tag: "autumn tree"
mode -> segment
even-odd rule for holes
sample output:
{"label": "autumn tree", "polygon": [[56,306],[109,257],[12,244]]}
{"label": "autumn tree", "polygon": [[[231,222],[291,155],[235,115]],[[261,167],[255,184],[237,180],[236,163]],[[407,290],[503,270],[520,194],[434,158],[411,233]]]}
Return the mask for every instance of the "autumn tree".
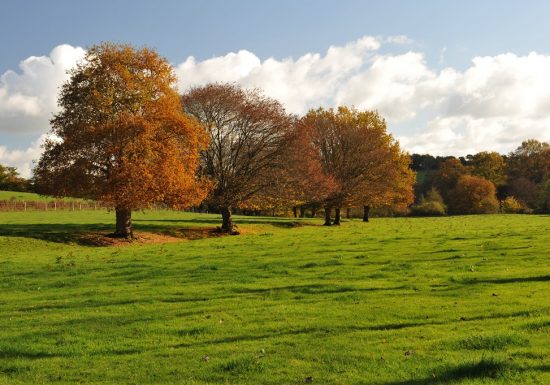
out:
{"label": "autumn tree", "polygon": [[550,209],[550,179],[547,179],[538,185],[537,192],[537,205],[539,209],[543,212],[548,212]]}
{"label": "autumn tree", "polygon": [[251,202],[262,195],[269,196],[268,191],[280,175],[284,165],[283,154],[294,119],[287,114],[279,102],[263,95],[260,91],[243,89],[234,84],[212,84],[192,89],[182,96],[185,112],[194,118],[204,126],[210,138],[210,146],[201,153],[201,163],[199,174],[210,179],[214,185],[207,198],[207,203],[218,208],[222,216],[221,231],[229,233],[235,232],[231,210],[244,203]]}
{"label": "autumn tree", "polygon": [[446,202],[450,201],[452,191],[456,186],[461,177],[470,173],[470,167],[464,166],[458,158],[452,157],[448,157],[440,166],[439,170],[434,174],[432,182],[434,187],[441,193]]}
{"label": "autumn tree", "polygon": [[542,182],[550,177],[550,144],[531,139],[533,140],[524,141],[516,150],[509,154],[508,159],[508,170],[510,179],[526,178],[537,184]]}
{"label": "autumn tree", "polygon": [[418,203],[411,207],[411,211],[412,215],[425,216],[438,216],[445,215],[447,211],[447,206],[438,190],[434,186],[426,195],[420,196]]}
{"label": "autumn tree", "polygon": [[175,87],[176,79],[171,65],[154,50],[147,48],[136,49],[128,45],[104,43],[89,48],[83,61],[70,71],[70,80],[62,86],[58,102],[60,110],[51,120],[52,136],[45,144],[43,153],[34,172],[42,191],[59,196],[71,196],[98,200],[112,206],[116,212],[116,228],[114,237],[133,237],[131,217],[132,210],[143,209],[160,202],[171,206],[180,207],[199,203],[205,195],[204,185],[196,180],[196,169],[199,162],[198,151],[206,145],[207,139],[201,127],[182,113],[180,99]]}
{"label": "autumn tree", "polygon": [[472,214],[494,213],[498,211],[499,203],[496,197],[496,190],[493,183],[481,177],[469,175],[462,175],[459,179],[451,194],[452,210],[457,213]]}
{"label": "autumn tree", "polygon": [[522,176],[515,178],[511,178],[508,184],[508,188],[507,190],[509,195],[513,196],[521,202],[522,204],[531,208],[535,207],[537,204],[537,200],[538,190],[545,184],[543,183],[538,185],[532,180]]}
{"label": "autumn tree", "polygon": [[29,186],[29,182],[25,179],[20,176],[16,168],[8,166],[4,166],[0,164],[0,190],[23,191],[28,190]]}
{"label": "autumn tree", "polygon": [[297,215],[297,207],[301,208],[301,216],[305,215],[303,212],[305,206],[316,206],[337,190],[337,183],[333,175],[329,174],[324,170],[320,153],[312,141],[312,127],[299,121],[295,125],[291,132],[283,153],[284,166],[280,179],[284,183],[274,183],[273,187],[277,191],[273,191],[272,195],[277,195],[285,203],[294,207],[295,215]]}
{"label": "autumn tree", "polygon": [[393,142],[388,146],[384,161],[386,165],[379,174],[365,179],[361,188],[357,189],[356,195],[354,199],[356,205],[363,206],[363,221],[368,222],[371,208],[388,207],[395,211],[405,212],[410,205],[414,202],[414,185],[416,178],[414,171],[410,167],[411,159],[409,155],[401,150],[398,142]]}
{"label": "autumn tree", "polygon": [[480,176],[492,182],[496,187],[506,184],[506,164],[503,156],[496,152],[486,152],[484,151],[467,157],[469,164],[472,169],[472,175]]}
{"label": "autumn tree", "polygon": [[502,212],[505,213],[519,213],[523,210],[523,206],[522,203],[512,196],[508,196],[507,198],[502,201]]}
{"label": "autumn tree", "polygon": [[387,191],[379,186],[389,168],[395,167],[395,161],[401,153],[393,138],[386,131],[386,124],[376,111],[359,111],[353,108],[340,107],[336,110],[320,108],[316,110],[310,110],[302,119],[300,123],[310,128],[310,142],[320,156],[320,160],[324,173],[331,176],[335,182],[336,188],[323,200],[325,207],[325,225],[331,225],[331,210],[335,208],[335,217],[334,224],[340,224],[340,208],[355,204],[360,197],[373,197],[378,194],[382,195]]}

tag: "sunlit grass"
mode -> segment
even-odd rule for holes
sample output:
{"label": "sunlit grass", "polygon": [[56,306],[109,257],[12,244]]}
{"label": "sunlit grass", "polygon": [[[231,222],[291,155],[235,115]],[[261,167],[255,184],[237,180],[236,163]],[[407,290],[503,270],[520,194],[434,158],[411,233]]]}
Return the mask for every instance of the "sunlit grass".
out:
{"label": "sunlit grass", "polygon": [[[237,217],[243,235],[159,244],[139,244],[117,247],[84,247],[70,232],[111,232],[115,214],[99,212],[0,213],[0,384],[216,384],[298,384],[310,381],[315,384],[550,384],[549,368],[550,280],[550,217],[509,215],[420,218],[373,219],[371,223],[345,221],[341,227],[324,228],[319,220],[303,220],[304,226],[293,226],[294,219]],[[135,213],[136,230],[176,235],[181,227],[218,226],[218,216],[167,212]]]}

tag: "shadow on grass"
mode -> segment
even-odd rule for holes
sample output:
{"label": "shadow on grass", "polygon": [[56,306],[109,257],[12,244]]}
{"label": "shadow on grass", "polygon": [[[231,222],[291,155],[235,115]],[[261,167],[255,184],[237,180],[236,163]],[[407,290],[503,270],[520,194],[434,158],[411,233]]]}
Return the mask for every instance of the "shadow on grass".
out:
{"label": "shadow on grass", "polygon": [[[242,224],[271,225],[277,227],[288,228],[299,227],[307,225],[313,225],[312,218],[301,219],[282,217],[279,218],[275,217],[253,217],[235,216],[233,219],[234,224],[238,226]],[[186,219],[185,218],[179,219],[135,219],[132,221],[136,223],[159,222],[172,223],[205,224],[216,226],[221,226],[221,216],[219,217],[198,218]]]}
{"label": "shadow on grass", "polygon": [[483,358],[477,362],[466,363],[453,367],[447,367],[434,371],[431,377],[379,383],[379,385],[426,385],[447,384],[454,383],[469,379],[476,379],[481,380],[498,378],[507,370],[511,368],[502,361],[491,359]]}
{"label": "shadow on grass", "polygon": [[59,357],[61,356],[57,354],[47,353],[49,352],[20,349],[13,347],[7,348],[0,348],[0,359],[38,359]]}
{"label": "shadow on grass", "polygon": [[334,335],[357,332],[374,331],[397,330],[408,328],[417,327],[426,325],[426,323],[418,322],[412,322],[408,323],[395,323],[372,325],[363,326],[355,325],[336,327],[326,326],[310,327],[288,330],[271,330],[263,334],[257,335],[246,335],[230,336],[222,338],[203,341],[184,343],[178,344],[173,347],[177,348],[185,348],[206,345],[230,343],[256,341],[275,338],[283,338],[288,336],[305,335],[309,334]]}
{"label": "shadow on grass", "polygon": [[[50,223],[52,224],[0,224],[0,236],[31,238],[50,242],[70,244],[71,243],[86,246],[107,246],[115,244],[114,239],[107,236],[114,231],[114,226],[106,224],[99,224]],[[134,226],[134,230],[140,242],[140,232],[151,233],[143,236],[145,243],[156,243],[153,236],[153,240],[150,235],[154,235],[162,237],[169,237],[193,240],[223,235],[215,231],[215,227],[209,228],[195,226],[182,228],[175,226],[171,226],[139,223]],[[117,240],[117,243],[131,243],[131,241],[121,240]],[[160,243],[164,239],[158,239]]]}
{"label": "shadow on grass", "polygon": [[506,278],[494,279],[479,280],[478,282],[488,283],[503,284],[509,283],[526,282],[543,282],[550,281],[550,275],[543,275],[543,276],[521,277]]}
{"label": "shadow on grass", "polygon": [[282,286],[263,288],[257,288],[239,287],[231,289],[235,293],[260,294],[267,294],[287,291],[292,293],[311,294],[326,294],[335,293],[358,292],[385,291],[383,290],[397,290],[404,289],[406,286],[388,287],[383,287],[361,288],[357,287],[322,284],[310,284],[308,285],[296,285]]}
{"label": "shadow on grass", "polygon": [[[114,231],[114,224],[94,223],[81,224],[69,223],[41,223],[39,224],[0,224],[0,236],[19,237],[29,238],[59,243],[73,243],[86,246],[106,246],[114,243],[105,241],[106,236]],[[134,229],[139,239],[139,232],[145,232],[160,236],[171,237],[192,240],[213,237],[223,235],[215,230],[221,223],[221,219],[214,217],[203,218],[181,219],[133,219]],[[292,221],[287,218],[257,217],[235,217],[236,225],[243,224],[261,224],[284,228],[293,228],[312,224],[305,221],[296,220]]]}
{"label": "shadow on grass", "polygon": [[540,275],[542,276],[518,277],[496,278],[479,279],[475,278],[471,278],[459,280],[456,280],[453,282],[463,284],[481,284],[485,283],[494,284],[507,284],[511,283],[534,282],[545,282],[550,281],[550,275]]}

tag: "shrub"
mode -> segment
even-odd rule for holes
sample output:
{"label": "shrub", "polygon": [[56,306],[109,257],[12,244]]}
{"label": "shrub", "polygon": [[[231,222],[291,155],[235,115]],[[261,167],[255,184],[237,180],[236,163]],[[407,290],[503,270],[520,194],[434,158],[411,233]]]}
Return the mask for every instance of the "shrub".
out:
{"label": "shrub", "polygon": [[513,196],[509,196],[504,200],[502,204],[502,208],[503,212],[508,213],[519,213],[523,211],[523,205],[515,198]]}
{"label": "shrub", "polygon": [[426,197],[422,196],[419,200],[419,203],[411,207],[411,214],[417,216],[441,216],[446,214],[447,208],[440,193],[433,187],[428,193]]}
{"label": "shrub", "polygon": [[493,183],[481,177],[467,175],[463,175],[459,180],[451,195],[451,206],[452,212],[460,214],[477,214],[494,213],[498,212],[499,207],[499,203],[496,197],[496,190]]}

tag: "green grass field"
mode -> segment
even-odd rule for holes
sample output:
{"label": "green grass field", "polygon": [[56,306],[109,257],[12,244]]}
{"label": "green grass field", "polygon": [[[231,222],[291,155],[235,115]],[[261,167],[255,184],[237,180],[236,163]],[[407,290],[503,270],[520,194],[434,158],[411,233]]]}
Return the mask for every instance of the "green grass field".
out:
{"label": "green grass field", "polygon": [[83,199],[73,198],[58,198],[36,194],[36,193],[23,192],[9,191],[0,190],[0,200],[6,200],[31,201],[48,202],[54,200],[67,200],[80,201]]}
{"label": "green grass field", "polygon": [[[97,247],[82,245],[75,233],[111,230],[114,214],[96,212],[0,213],[0,384],[371,384],[390,385],[473,384],[550,384],[550,216],[497,215],[438,218],[373,219],[371,223],[345,221],[341,227],[323,228],[319,219],[313,222],[285,219],[237,217],[243,235],[151,244],[137,243],[125,246]],[[165,212],[136,213],[136,230],[177,235],[181,228],[218,225],[218,216]]]}

